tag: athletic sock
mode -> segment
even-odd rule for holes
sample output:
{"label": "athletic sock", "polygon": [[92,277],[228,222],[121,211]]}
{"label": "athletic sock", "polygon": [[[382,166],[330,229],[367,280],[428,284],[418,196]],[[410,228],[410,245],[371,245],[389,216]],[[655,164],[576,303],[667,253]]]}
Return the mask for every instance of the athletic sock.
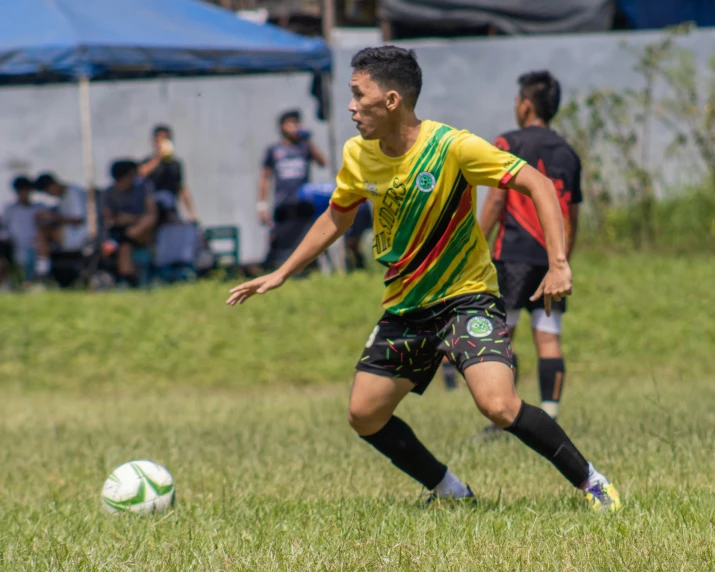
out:
{"label": "athletic sock", "polygon": [[562,392],[565,373],[565,366],[563,358],[540,358],[538,367],[541,397],[542,401],[541,405],[543,410],[550,416],[555,419],[557,417],[559,409],[559,403]]}
{"label": "athletic sock", "polygon": [[589,477],[589,464],[557,423],[541,409],[522,402],[522,406],[513,423],[504,430],[513,434],[528,446],[551,462],[571,484],[578,488],[585,484]]}
{"label": "athletic sock", "polygon": [[442,370],[444,378],[445,388],[448,390],[452,390],[457,388],[456,375],[456,369],[454,365],[450,362],[446,362],[442,364]]}
{"label": "athletic sock", "polygon": [[590,462],[588,463],[589,473],[587,480],[579,489],[584,490],[597,484],[606,485],[610,484],[607,478],[602,474],[596,470]]}
{"label": "athletic sock", "polygon": [[513,369],[514,385],[516,386],[518,379],[519,370],[518,367],[518,358],[516,353],[513,353],[511,358],[512,362]]}
{"label": "athletic sock", "polygon": [[430,490],[438,486],[444,478],[447,472],[447,467],[438,461],[417,438],[411,428],[404,421],[393,415],[385,426],[375,434],[361,437],[389,459],[398,468]]}
{"label": "athletic sock", "polygon": [[469,491],[466,485],[461,482],[452,472],[448,470],[440,483],[435,487],[433,491],[436,496],[440,498],[462,498],[469,495]]}

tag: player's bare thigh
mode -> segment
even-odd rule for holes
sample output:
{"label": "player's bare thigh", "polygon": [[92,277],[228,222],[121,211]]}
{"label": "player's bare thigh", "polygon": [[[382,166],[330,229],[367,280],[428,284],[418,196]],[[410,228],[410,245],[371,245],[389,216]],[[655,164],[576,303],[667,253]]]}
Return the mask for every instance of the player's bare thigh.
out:
{"label": "player's bare thigh", "polygon": [[499,361],[488,361],[480,363],[476,363],[467,367],[464,372],[464,376],[475,403],[482,414],[489,418],[495,424],[503,428],[510,426],[515,419],[521,406],[521,400],[517,394],[514,384],[514,378],[512,369],[504,363]]}
{"label": "player's bare thigh", "polygon": [[389,420],[400,402],[416,385],[404,378],[382,376],[363,371],[358,371],[355,376],[350,398],[348,417],[349,423],[360,436],[368,436],[377,433]]}

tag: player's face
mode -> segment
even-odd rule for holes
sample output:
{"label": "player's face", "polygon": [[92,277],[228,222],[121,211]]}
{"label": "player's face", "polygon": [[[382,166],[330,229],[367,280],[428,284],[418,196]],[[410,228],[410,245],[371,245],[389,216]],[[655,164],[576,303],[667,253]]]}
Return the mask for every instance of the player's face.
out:
{"label": "player's face", "polygon": [[372,80],[367,72],[361,71],[355,71],[352,76],[350,83],[352,98],[348,108],[359,132],[364,139],[379,139],[382,135],[381,131],[383,130],[389,113],[388,106],[389,92],[385,92],[377,83]]}

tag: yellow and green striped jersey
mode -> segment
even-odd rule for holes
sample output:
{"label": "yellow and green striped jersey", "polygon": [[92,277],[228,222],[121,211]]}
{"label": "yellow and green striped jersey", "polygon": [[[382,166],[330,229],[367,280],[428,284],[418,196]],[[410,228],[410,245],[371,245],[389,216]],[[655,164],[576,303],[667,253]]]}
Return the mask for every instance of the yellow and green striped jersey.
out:
{"label": "yellow and green striped jersey", "polygon": [[408,153],[400,157],[390,157],[383,154],[378,140],[365,140],[358,136],[347,141],[343,153],[343,163],[331,202],[332,208],[345,211],[355,208],[366,199],[373,203],[374,222],[373,252],[376,260],[387,267],[383,307],[391,313],[400,314],[461,294],[487,292],[498,295],[496,272],[491,262],[488,246],[476,220],[476,185],[503,186],[525,165],[524,161],[472,134],[434,121],[422,121],[417,141]]}

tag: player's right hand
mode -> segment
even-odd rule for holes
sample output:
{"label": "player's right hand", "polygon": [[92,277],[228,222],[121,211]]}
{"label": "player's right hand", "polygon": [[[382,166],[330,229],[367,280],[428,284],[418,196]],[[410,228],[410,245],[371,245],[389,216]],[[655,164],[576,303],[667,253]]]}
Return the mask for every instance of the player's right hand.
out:
{"label": "player's right hand", "polygon": [[551,311],[552,301],[559,302],[572,293],[572,276],[570,268],[567,262],[562,263],[564,264],[550,265],[547,273],[534,295],[530,297],[530,301],[535,302],[543,296],[546,316],[551,316]]}
{"label": "player's right hand", "polygon": [[274,272],[242,284],[230,290],[231,295],[226,302],[227,305],[232,306],[243,303],[249,298],[256,294],[263,294],[273,289],[280,287],[285,281],[285,277],[279,272]]}

